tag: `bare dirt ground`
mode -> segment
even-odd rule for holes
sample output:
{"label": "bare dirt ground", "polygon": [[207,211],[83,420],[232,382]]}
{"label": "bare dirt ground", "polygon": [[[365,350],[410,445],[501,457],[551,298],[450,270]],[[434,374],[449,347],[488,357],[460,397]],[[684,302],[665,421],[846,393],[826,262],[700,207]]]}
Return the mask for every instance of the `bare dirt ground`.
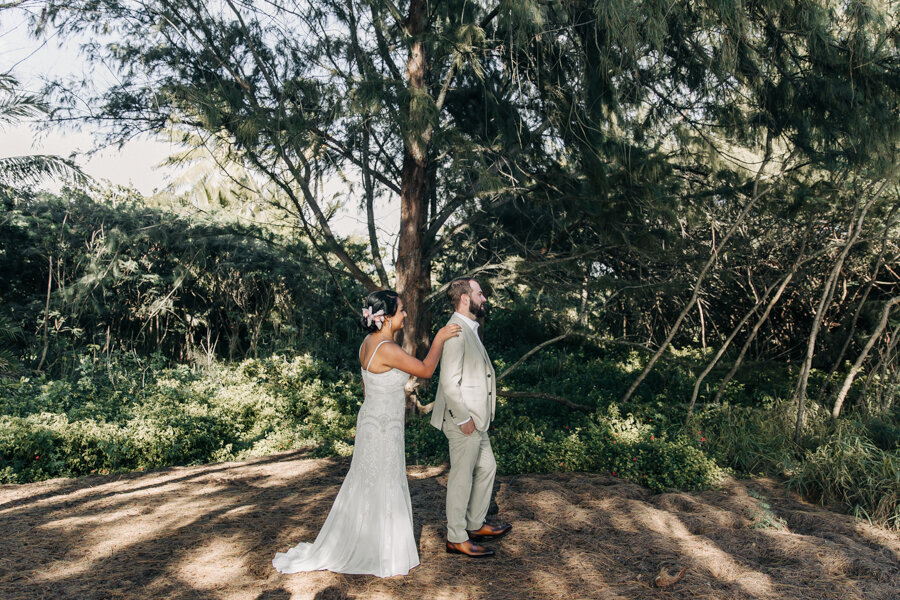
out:
{"label": "bare dirt ground", "polygon": [[[716,491],[654,495],[635,485],[592,473],[499,477],[496,497],[501,519],[514,523],[512,533],[494,544],[498,557],[477,561],[443,552],[443,514],[446,468],[410,467],[409,476],[421,565],[407,576],[384,579],[319,572],[281,575],[270,566],[272,555],[302,541],[314,540],[350,462],[343,459],[306,460],[301,452],[289,452],[249,461],[72,480],[63,479],[18,486],[0,486],[0,597],[4,600],[63,599],[232,599],[236,600],[491,599],[826,599],[894,600],[900,597],[900,536],[796,499],[771,480],[731,481]],[[772,513],[786,522],[786,529],[763,528],[759,502],[749,491],[767,497]],[[682,581],[660,589],[653,583],[661,568],[671,572],[687,567]]]}

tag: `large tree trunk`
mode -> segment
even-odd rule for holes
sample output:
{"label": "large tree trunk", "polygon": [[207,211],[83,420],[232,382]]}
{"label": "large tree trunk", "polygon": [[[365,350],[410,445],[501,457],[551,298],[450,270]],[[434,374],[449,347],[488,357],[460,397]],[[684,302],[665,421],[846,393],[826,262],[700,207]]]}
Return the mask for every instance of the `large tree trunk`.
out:
{"label": "large tree trunk", "polygon": [[[423,256],[423,240],[427,194],[426,166],[407,154],[404,158],[401,203],[401,225],[396,268],[397,290],[402,297],[407,311],[402,344],[405,351],[422,359],[429,348],[430,317],[426,304],[426,299],[431,291],[430,272],[430,262]],[[414,394],[414,387],[408,387],[408,407],[411,411],[416,405]]]}
{"label": "large tree trunk", "polygon": [[[407,97],[404,104],[404,117],[407,127],[404,142],[404,151],[401,178],[401,218],[396,267],[397,292],[403,297],[407,312],[402,344],[405,351],[421,359],[429,346],[430,318],[425,302],[431,288],[430,275],[430,262],[423,254],[429,186],[429,161],[428,148],[431,130],[424,112],[423,100],[427,92],[425,86],[427,63],[423,40],[427,17],[425,0],[411,0],[406,27],[411,40],[407,65]],[[407,410],[413,413],[420,404],[416,395],[417,383],[413,377],[407,387]]]}

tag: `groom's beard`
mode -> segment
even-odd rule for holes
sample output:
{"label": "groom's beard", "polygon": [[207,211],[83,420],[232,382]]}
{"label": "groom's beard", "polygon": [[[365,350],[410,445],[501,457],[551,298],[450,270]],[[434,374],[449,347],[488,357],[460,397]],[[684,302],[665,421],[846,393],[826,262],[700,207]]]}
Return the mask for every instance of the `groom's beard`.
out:
{"label": "groom's beard", "polygon": [[474,303],[471,307],[472,312],[476,318],[483,318],[487,316],[487,311],[486,302],[476,306]]}

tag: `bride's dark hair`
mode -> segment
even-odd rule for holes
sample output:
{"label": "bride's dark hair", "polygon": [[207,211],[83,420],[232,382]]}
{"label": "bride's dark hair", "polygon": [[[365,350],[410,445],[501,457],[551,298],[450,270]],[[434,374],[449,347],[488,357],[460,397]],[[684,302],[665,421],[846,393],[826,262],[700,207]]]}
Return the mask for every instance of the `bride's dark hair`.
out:
{"label": "bride's dark hair", "polygon": [[[363,308],[370,308],[374,314],[383,309],[385,318],[392,317],[397,313],[397,309],[399,305],[399,296],[395,291],[389,290],[379,290],[368,295],[365,301]],[[374,320],[369,326],[368,321],[365,317],[360,317],[360,323],[363,329],[370,333],[378,331],[379,330]]]}

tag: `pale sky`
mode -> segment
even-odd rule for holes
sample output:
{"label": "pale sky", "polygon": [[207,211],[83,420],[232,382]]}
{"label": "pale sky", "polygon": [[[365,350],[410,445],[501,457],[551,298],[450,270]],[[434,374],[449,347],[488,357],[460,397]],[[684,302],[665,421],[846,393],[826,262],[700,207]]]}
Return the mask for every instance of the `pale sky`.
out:
{"label": "pale sky", "polygon": [[[146,197],[163,188],[178,175],[173,169],[158,167],[170,155],[181,150],[178,146],[149,137],[130,141],[121,148],[110,148],[88,155],[98,144],[95,137],[96,130],[85,128],[80,131],[58,127],[42,131],[32,123],[23,123],[12,126],[0,127],[0,157],[34,154],[52,154],[72,158],[88,174],[98,180],[107,180],[113,184],[134,187]],[[103,67],[93,67],[83,62],[76,44],[71,43],[60,49],[58,38],[52,36],[46,41],[35,40],[29,36],[25,11],[18,9],[0,10],[0,73],[9,72],[18,79],[24,91],[38,91],[46,79],[75,74],[85,77],[114,80],[115,75]],[[350,201],[350,206],[341,209],[331,221],[331,227],[339,235],[367,235],[364,217]],[[393,243],[399,223],[399,202],[389,202],[379,207],[380,216],[377,220],[381,233],[379,237],[388,243]],[[43,186],[50,190],[58,189],[58,184],[48,183]]]}
{"label": "pale sky", "polygon": [[[68,157],[74,154],[75,161],[90,175],[101,180],[105,179],[115,184],[133,186],[146,196],[165,186],[166,173],[154,168],[176,149],[170,145],[151,139],[139,139],[128,143],[121,149],[108,149],[91,156],[85,154],[96,146],[91,130],[80,131],[55,128],[49,131],[39,131],[34,124],[23,123],[0,129],[0,156],[11,156],[30,154],[53,154]],[[26,91],[39,91],[44,79],[64,75],[83,73],[87,70],[75,45],[59,48],[58,38],[52,37],[44,42],[29,37],[25,12],[15,9],[0,11],[0,72],[11,71]]]}

